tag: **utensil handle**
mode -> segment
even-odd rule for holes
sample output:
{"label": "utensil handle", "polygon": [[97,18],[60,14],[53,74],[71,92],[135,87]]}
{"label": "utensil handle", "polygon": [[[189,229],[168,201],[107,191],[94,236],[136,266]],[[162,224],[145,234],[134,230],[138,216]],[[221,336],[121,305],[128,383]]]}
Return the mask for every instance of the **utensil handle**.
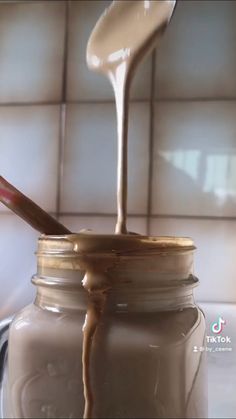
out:
{"label": "utensil handle", "polygon": [[0,175],[0,202],[1,202],[16,214],[24,220],[35,229],[40,232],[45,234],[54,235],[59,235],[70,234],[71,232],[54,218],[46,212],[30,199],[8,182]]}

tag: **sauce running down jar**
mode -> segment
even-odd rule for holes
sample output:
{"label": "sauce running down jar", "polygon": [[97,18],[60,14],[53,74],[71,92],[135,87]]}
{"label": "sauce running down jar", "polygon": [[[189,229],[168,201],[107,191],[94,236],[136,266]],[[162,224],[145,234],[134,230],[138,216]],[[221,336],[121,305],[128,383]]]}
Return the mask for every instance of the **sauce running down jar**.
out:
{"label": "sauce running down jar", "polygon": [[207,418],[207,402],[205,354],[195,348],[205,347],[205,323],[203,313],[194,303],[193,290],[199,281],[193,274],[193,254],[195,248],[190,238],[150,237],[131,235],[111,235],[75,234],[64,236],[40,236],[37,255],[38,263],[37,274],[32,278],[37,290],[35,302],[23,309],[12,321],[9,336],[8,369],[5,388],[7,404],[5,416],[13,418],[78,418],[85,417],[108,418]]}

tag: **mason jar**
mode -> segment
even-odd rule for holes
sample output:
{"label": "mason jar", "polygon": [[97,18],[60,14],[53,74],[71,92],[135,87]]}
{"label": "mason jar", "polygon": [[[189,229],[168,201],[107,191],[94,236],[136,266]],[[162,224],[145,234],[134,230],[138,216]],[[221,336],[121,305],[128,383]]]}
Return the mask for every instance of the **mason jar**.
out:
{"label": "mason jar", "polygon": [[[74,234],[65,236],[41,236],[38,241],[37,262],[37,273],[32,280],[36,288],[36,300],[16,315],[10,327],[7,369],[4,391],[4,415],[8,418],[80,418],[84,417],[111,418],[207,418],[207,398],[205,352],[205,326],[204,315],[194,302],[193,291],[199,281],[193,274],[193,256],[195,248],[192,240],[187,238],[153,237],[130,235],[110,235]],[[89,311],[98,300],[98,292],[101,287],[102,303],[97,311],[98,315],[85,345],[85,331],[89,321]],[[85,287],[90,274],[93,278],[93,286]]]}

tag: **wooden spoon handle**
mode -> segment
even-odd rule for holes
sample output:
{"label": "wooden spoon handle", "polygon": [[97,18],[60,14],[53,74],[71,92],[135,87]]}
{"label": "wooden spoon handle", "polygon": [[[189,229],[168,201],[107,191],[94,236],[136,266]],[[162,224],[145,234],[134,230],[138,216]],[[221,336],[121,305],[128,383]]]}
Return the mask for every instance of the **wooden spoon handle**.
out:
{"label": "wooden spoon handle", "polygon": [[4,179],[1,175],[0,178],[0,201],[15,213],[23,219],[36,230],[42,233],[50,235],[57,235],[70,234],[70,231],[32,201]]}

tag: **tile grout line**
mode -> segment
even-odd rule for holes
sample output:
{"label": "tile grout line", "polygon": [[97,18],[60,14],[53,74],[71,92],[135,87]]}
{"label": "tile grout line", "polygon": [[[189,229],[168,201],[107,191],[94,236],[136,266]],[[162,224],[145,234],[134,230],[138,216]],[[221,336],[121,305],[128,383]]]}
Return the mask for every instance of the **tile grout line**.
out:
{"label": "tile grout line", "polygon": [[66,121],[66,106],[62,103],[60,110],[60,116],[59,125],[60,123],[59,132],[59,143],[58,158],[57,179],[57,187],[56,206],[56,217],[58,220],[61,212],[61,191],[64,172],[64,151],[65,143]]}
{"label": "tile grout line", "polygon": [[[45,2],[45,0],[5,0],[0,0],[0,4],[44,4]],[[61,0],[52,0],[56,3],[60,3]],[[47,1],[49,2],[51,0],[46,0]]]}
{"label": "tile grout line", "polygon": [[59,144],[58,157],[57,178],[57,182],[56,205],[56,217],[58,220],[60,215],[61,195],[61,190],[63,178],[64,170],[64,153],[66,125],[66,106],[65,101],[66,103],[67,81],[67,69],[68,47],[68,38],[69,16],[69,8],[70,4],[67,0],[65,6],[65,25],[64,44],[63,59],[62,82],[61,92],[62,102],[60,105],[59,134]]}
{"label": "tile grout line", "polygon": [[[115,101],[112,99],[83,99],[79,100],[58,100],[40,101],[18,102],[4,102],[0,103],[0,108],[11,107],[15,107],[44,106],[60,106],[61,104],[68,105],[92,105],[111,104],[115,106]],[[130,102],[133,103],[149,103],[149,99],[138,98],[136,99],[131,99]]]}
{"label": "tile grout line", "polygon": [[67,87],[67,83],[68,63],[68,58],[69,38],[69,18],[70,4],[70,0],[69,1],[67,0],[65,4],[65,25],[64,44],[64,48],[63,65],[62,84],[62,95],[61,93],[62,100],[62,104],[66,106]]}
{"label": "tile grout line", "polygon": [[[185,214],[181,215],[175,214],[151,214],[149,219],[166,219],[187,220],[210,221],[219,221],[236,222],[236,216],[217,216],[195,215],[189,215]],[[109,218],[113,217],[116,218],[117,214],[115,213],[95,213],[89,212],[91,213],[81,212],[67,212],[61,211],[59,216],[70,217],[99,217],[104,218],[108,217]],[[147,214],[143,213],[138,213],[134,214],[130,213],[127,215],[132,218],[147,218]],[[14,217],[16,215],[10,211],[2,210],[4,211],[0,211],[0,217],[8,215]],[[52,211],[48,211],[49,214],[56,217],[56,212]]]}
{"label": "tile grout line", "polygon": [[[40,106],[60,106],[61,104],[66,105],[98,105],[105,104],[103,105],[110,104],[115,105],[115,101],[111,99],[84,99],[79,100],[68,100],[62,101],[58,100],[40,101],[18,102],[4,102],[0,103],[0,108],[9,107],[19,107]],[[165,99],[155,99],[154,102],[162,104],[167,103],[172,103],[176,104],[180,103],[187,104],[191,102],[194,103],[204,102],[209,103],[216,103],[227,102],[232,103],[236,102],[236,98],[188,98],[190,99],[184,98],[167,98]],[[130,103],[150,103],[150,99],[146,98],[139,98],[135,99],[130,99]]]}
{"label": "tile grout line", "polygon": [[[3,4],[3,5],[6,4],[32,4],[30,5],[35,4],[42,4],[46,1],[44,0],[19,0],[21,1],[17,0],[0,0],[0,5]],[[54,0],[54,1],[59,3],[60,0]]]}
{"label": "tile grout line", "polygon": [[236,216],[220,216],[214,215],[216,216],[201,215],[197,215],[179,214],[152,214],[151,217],[153,219],[169,219],[188,220],[199,220],[218,221],[236,221]]}
{"label": "tile grout line", "polygon": [[150,92],[149,109],[150,114],[149,117],[150,118],[149,123],[149,156],[148,179],[148,185],[147,208],[147,235],[150,235],[150,226],[152,207],[152,194],[153,172],[153,153],[154,131],[154,116],[155,108],[154,110],[155,104],[155,78],[156,64],[155,66],[156,58],[156,51],[155,49],[152,55],[151,78]]}
{"label": "tile grout line", "polygon": [[[64,216],[73,217],[73,216],[80,217],[91,217],[112,218],[112,217],[116,218],[118,214],[114,213],[97,213],[89,212],[91,213],[81,212],[62,212],[61,211],[60,216]],[[128,213],[128,217],[139,218],[146,218],[146,214],[136,214]]]}

